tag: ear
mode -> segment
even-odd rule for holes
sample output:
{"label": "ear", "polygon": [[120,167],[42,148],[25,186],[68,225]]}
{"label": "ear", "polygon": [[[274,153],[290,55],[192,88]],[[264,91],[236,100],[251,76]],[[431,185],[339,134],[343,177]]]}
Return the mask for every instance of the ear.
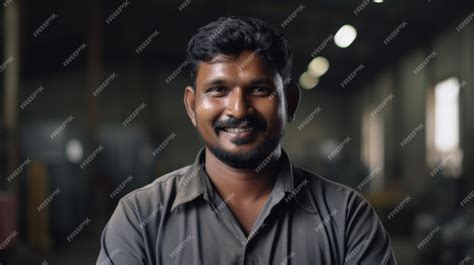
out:
{"label": "ear", "polygon": [[196,111],[195,104],[195,91],[191,86],[187,86],[185,89],[184,94],[184,104],[188,115],[191,120],[191,121],[196,128],[196,116],[195,109]]}
{"label": "ear", "polygon": [[287,104],[287,108],[288,122],[292,122],[294,119],[298,105],[300,100],[301,94],[299,85],[296,82],[292,81],[287,85],[285,93],[286,95]]}

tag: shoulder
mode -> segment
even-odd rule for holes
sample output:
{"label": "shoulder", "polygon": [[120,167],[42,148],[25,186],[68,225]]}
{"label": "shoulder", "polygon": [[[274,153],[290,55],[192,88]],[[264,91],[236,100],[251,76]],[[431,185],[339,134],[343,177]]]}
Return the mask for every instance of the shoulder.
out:
{"label": "shoulder", "polygon": [[310,196],[314,204],[318,210],[322,209],[326,209],[330,212],[334,210],[338,211],[346,212],[346,213],[362,204],[365,205],[370,206],[366,199],[362,195],[352,188],[347,186],[330,180],[302,167],[295,167],[294,170],[295,170],[294,174],[300,174],[303,181],[307,183],[307,188],[311,196]]}
{"label": "shoulder", "polygon": [[173,202],[177,192],[177,189],[182,178],[191,169],[191,165],[188,165],[175,170],[159,177],[151,183],[145,186],[132,191],[123,197],[120,202],[126,204],[135,209],[138,209],[142,212],[150,212],[154,211],[158,208],[165,208],[169,205],[170,206]]}

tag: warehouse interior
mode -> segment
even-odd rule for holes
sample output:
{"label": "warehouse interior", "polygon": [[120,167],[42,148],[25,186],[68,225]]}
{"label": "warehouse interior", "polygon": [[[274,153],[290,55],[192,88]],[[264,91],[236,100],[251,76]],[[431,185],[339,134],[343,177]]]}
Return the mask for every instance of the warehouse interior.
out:
{"label": "warehouse interior", "polygon": [[469,0],[449,1],[445,0],[403,1],[376,0],[350,1],[319,0],[310,2],[276,1],[127,1],[104,1],[92,0],[75,2],[53,1],[2,0],[0,16],[0,203],[0,264],[94,264],[97,258],[101,232],[120,198],[166,173],[191,163],[202,144],[185,112],[182,100],[184,89],[190,82],[185,53],[188,40],[198,28],[222,16],[252,16],[266,20],[286,35],[294,55],[292,78],[300,84],[302,92],[301,102],[294,122],[289,124],[282,145],[296,164],[355,189],[371,202],[391,237],[398,263],[414,265],[437,264],[468,264],[474,254],[474,169],[474,19],[474,2]]}

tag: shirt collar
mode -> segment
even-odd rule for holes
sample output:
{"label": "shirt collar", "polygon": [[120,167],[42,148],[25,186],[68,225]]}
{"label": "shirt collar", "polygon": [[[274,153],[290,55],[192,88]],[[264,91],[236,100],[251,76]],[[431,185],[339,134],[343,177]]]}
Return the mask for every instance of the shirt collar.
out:
{"label": "shirt collar", "polygon": [[[294,199],[300,207],[311,214],[315,214],[316,212],[315,205],[310,203],[310,194],[307,186],[309,179],[305,178],[301,173],[301,171],[292,164],[286,152],[282,149],[281,163],[281,168],[279,172],[273,189],[276,194],[283,192],[285,193],[285,201],[288,202]],[[213,196],[214,191],[211,184],[209,185],[210,181],[205,169],[205,147],[202,147],[199,151],[194,162],[184,174],[178,182],[177,193],[176,197],[172,205],[171,212],[178,206],[191,201],[203,195],[205,199],[209,201],[209,195]]]}

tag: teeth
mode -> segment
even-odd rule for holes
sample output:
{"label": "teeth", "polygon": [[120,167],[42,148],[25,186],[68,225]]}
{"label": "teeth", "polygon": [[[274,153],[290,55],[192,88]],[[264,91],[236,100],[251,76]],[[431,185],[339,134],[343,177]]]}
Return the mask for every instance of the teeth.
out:
{"label": "teeth", "polygon": [[224,129],[226,132],[235,133],[239,133],[248,132],[253,130],[253,128],[228,128]]}

